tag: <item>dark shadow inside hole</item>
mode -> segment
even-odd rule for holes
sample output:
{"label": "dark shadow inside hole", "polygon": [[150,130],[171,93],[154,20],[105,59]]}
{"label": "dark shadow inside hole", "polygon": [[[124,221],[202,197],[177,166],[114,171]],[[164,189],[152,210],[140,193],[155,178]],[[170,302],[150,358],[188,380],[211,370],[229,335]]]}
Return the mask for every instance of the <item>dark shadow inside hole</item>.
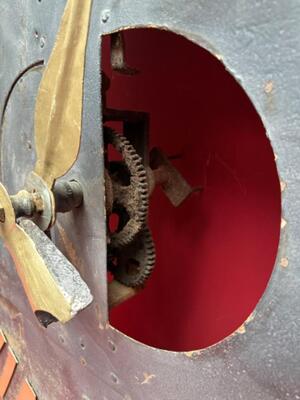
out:
{"label": "dark shadow inside hole", "polygon": [[38,310],[34,312],[37,318],[41,325],[43,325],[46,329],[51,323],[59,321],[53,316],[53,315],[47,312]]}

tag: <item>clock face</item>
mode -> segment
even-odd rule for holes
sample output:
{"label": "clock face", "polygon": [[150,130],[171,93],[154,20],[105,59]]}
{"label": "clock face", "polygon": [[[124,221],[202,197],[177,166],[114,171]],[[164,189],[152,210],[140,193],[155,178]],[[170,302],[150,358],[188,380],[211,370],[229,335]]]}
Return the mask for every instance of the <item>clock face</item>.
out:
{"label": "clock face", "polygon": [[[297,195],[297,157],[298,97],[294,83],[299,65],[296,50],[283,54],[299,36],[288,19],[294,13],[292,5],[286,6],[284,16],[276,21],[289,33],[278,35],[278,26],[271,18],[267,24],[260,18],[269,15],[269,6],[257,1],[257,11],[250,5],[234,5],[228,1],[212,4],[190,1],[182,8],[182,3],[162,1],[112,3],[104,7],[102,2],[89,0],[80,5],[75,0],[31,1],[25,6],[6,0],[0,6],[2,44],[0,73],[1,141],[0,232],[1,238],[0,267],[0,397],[6,399],[81,399],[85,400],[104,399],[210,399],[238,398],[255,399],[300,398],[298,339],[299,317],[297,254]],[[112,107],[108,100],[114,78],[102,70],[101,42],[104,35],[110,35],[110,67],[114,74],[128,81],[139,73],[127,59],[122,29],[137,26],[163,28],[177,33],[205,48],[225,64],[250,97],[266,128],[276,156],[284,199],[280,249],[268,289],[251,316],[236,332],[212,347],[189,351],[166,351],[137,342],[110,325],[109,310],[133,297],[137,302],[156,264],[156,247],[148,220],[149,200],[156,186],[160,186],[162,195],[176,210],[192,196],[201,192],[197,184],[192,186],[185,174],[162,149],[150,147],[149,135],[151,123],[148,109]],[[121,312],[132,313],[131,318],[138,318],[133,309],[124,307]],[[282,15],[281,5],[274,5],[274,15]],[[269,62],[262,62],[267,54],[271,55]]]}

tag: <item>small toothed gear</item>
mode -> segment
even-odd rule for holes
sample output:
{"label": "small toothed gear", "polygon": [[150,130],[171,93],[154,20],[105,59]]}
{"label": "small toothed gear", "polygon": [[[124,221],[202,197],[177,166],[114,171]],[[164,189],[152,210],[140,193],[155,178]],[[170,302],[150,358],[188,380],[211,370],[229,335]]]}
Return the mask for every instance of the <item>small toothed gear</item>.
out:
{"label": "small toothed gear", "polygon": [[153,271],[155,263],[155,249],[151,233],[148,228],[145,228],[137,234],[133,242],[118,251],[109,261],[108,267],[114,276],[115,279],[125,285],[131,287],[142,287]]}
{"label": "small toothed gear", "polygon": [[136,152],[136,150],[124,136],[120,135],[108,127],[104,127],[104,139],[106,145],[110,144],[122,155],[123,161],[108,161],[107,168],[111,183],[113,196],[112,205],[112,212],[119,216],[119,222],[117,230],[110,235],[110,247],[116,248],[128,245],[134,238],[139,231],[146,225],[149,201],[147,174],[140,157]]}

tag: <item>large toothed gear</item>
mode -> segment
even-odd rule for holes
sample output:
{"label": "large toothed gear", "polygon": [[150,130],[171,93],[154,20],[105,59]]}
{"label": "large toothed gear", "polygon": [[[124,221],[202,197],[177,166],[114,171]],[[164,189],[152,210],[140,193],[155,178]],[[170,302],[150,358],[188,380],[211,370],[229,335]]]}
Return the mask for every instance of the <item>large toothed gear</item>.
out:
{"label": "large toothed gear", "polygon": [[125,285],[131,287],[142,287],[150,276],[155,266],[155,249],[151,233],[148,228],[145,228],[137,234],[133,242],[121,249],[110,259],[108,268],[113,274],[115,279]]}
{"label": "large toothed gear", "polygon": [[106,166],[111,183],[112,189],[112,212],[118,215],[119,219],[118,227],[116,231],[110,234],[110,245],[113,249],[125,246],[132,242],[136,235],[144,226],[147,220],[148,206],[149,202],[148,197],[148,184],[146,171],[141,159],[134,148],[124,136],[120,135],[108,127],[104,127],[104,138],[106,146],[110,144],[122,155],[122,161],[108,161]]}

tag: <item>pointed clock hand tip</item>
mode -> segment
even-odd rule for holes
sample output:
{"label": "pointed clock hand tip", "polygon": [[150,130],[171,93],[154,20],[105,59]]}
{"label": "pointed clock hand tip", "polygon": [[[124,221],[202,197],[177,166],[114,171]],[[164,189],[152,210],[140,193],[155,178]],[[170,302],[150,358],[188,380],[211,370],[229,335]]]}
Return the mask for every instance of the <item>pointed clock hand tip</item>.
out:
{"label": "pointed clock hand tip", "polygon": [[85,51],[87,41],[92,0],[79,1],[75,0],[68,0],[61,21],[60,26],[54,46],[42,78],[37,96],[35,114],[35,143],[37,159],[34,171],[45,181],[50,189],[56,179],[67,173],[77,159],[80,145],[82,120],[83,94],[83,85],[85,61]]}

